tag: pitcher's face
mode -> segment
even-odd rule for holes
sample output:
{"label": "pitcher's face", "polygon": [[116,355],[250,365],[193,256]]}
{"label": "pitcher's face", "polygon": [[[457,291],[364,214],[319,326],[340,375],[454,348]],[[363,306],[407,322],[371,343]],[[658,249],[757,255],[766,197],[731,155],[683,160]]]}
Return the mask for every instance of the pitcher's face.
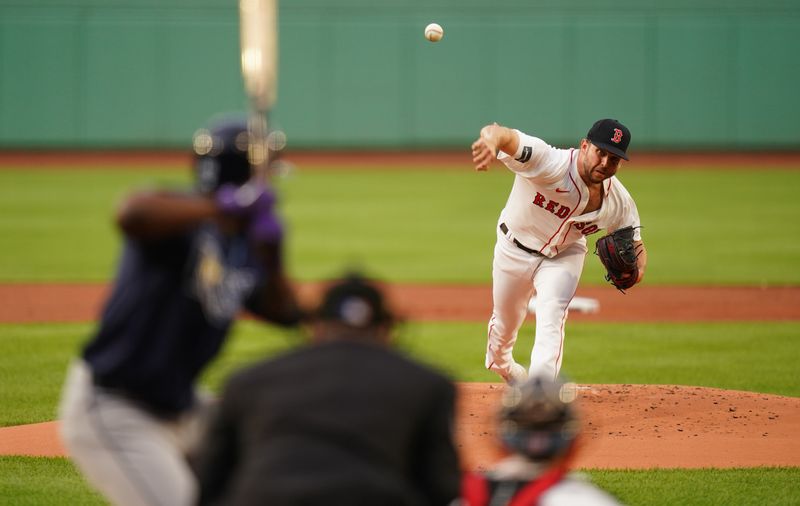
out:
{"label": "pitcher's face", "polygon": [[581,176],[587,184],[597,184],[615,175],[622,162],[620,157],[596,146],[586,139],[582,139],[580,148],[581,154],[581,161],[579,169]]}

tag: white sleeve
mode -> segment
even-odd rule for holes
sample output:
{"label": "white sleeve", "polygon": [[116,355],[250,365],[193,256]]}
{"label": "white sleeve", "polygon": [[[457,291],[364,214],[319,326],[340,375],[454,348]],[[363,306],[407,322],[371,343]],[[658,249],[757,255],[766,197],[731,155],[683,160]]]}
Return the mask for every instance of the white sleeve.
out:
{"label": "white sleeve", "polygon": [[631,224],[634,228],[634,232],[633,239],[636,241],[642,241],[641,224],[637,208],[634,200],[631,197],[630,202],[630,208],[629,213]]}
{"label": "white sleeve", "polygon": [[558,182],[564,177],[564,171],[568,169],[569,150],[558,149],[549,145],[541,139],[523,133],[518,130],[514,130],[518,137],[518,148],[516,153],[510,154],[500,151],[497,156],[498,160],[505,164],[510,170],[524,177],[549,182]]}
{"label": "white sleeve", "polygon": [[636,241],[642,241],[641,228],[641,224],[637,206],[629,193],[622,184],[616,184],[614,191],[618,192],[622,198],[621,211],[618,215],[618,219],[609,227],[609,233],[621,228],[628,226],[635,227],[633,238]]}

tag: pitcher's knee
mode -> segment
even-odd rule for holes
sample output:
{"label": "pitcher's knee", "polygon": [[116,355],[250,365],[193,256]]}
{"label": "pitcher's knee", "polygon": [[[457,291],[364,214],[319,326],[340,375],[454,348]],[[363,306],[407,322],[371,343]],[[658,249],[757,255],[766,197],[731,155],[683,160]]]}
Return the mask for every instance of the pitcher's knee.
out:
{"label": "pitcher's knee", "polygon": [[537,321],[542,315],[547,315],[559,319],[567,310],[569,304],[569,300],[550,299],[545,301],[537,301],[535,311],[536,309]]}

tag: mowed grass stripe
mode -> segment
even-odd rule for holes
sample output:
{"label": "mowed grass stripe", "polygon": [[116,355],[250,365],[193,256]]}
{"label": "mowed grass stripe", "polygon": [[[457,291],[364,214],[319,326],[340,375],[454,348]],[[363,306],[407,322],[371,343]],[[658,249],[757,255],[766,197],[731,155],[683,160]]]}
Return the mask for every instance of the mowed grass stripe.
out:
{"label": "mowed grass stripe", "polygon": [[[404,170],[386,171],[377,166],[348,170],[299,170],[278,183],[280,208],[288,225],[286,259],[293,278],[311,281],[335,275],[348,266],[359,266],[391,282],[424,282],[483,283],[490,281],[494,226],[514,178],[510,172],[498,165],[486,173],[476,173],[471,169],[440,171],[436,167],[414,166]],[[674,169],[620,172],[620,178],[636,199],[644,227],[644,237],[650,253],[648,284],[800,285],[800,240],[791,233],[800,219],[800,203],[793,190],[800,186],[800,171],[756,168],[736,171]],[[5,246],[0,252],[0,281],[94,281],[110,279],[120,240],[110,219],[116,203],[127,190],[163,184],[188,187],[188,172],[142,167],[110,170],[58,171],[0,170],[0,230]],[[583,278],[584,284],[603,284],[599,261],[589,254]]]}
{"label": "mowed grass stripe", "polygon": [[[795,396],[800,396],[796,373],[800,352],[796,339],[800,332],[800,322],[738,322],[691,324],[625,324],[573,323],[569,325],[565,348],[564,371],[572,380],[582,383],[672,384],[702,386]],[[0,325],[0,380],[4,386],[0,393],[0,426],[55,420],[59,393],[67,366],[93,328],[93,324],[27,324],[23,325]],[[426,322],[405,324],[399,330],[396,343],[405,352],[443,371],[458,381],[496,382],[497,377],[483,368],[486,325],[481,323]],[[238,322],[222,354],[203,375],[202,384],[215,392],[231,373],[245,365],[298,345],[304,341],[303,334],[279,330],[251,321]],[[519,362],[527,364],[533,337],[533,327],[525,324],[514,354]]]}
{"label": "mowed grass stripe", "polygon": [[[744,468],[740,469],[662,470],[586,470],[584,476],[602,487],[625,504],[632,506],[672,506],[678,504],[689,506],[715,506],[721,504],[744,506],[760,506],[766,504],[773,506],[796,505],[800,499],[800,492],[796,484],[800,479],[800,468]],[[72,462],[64,458],[0,457],[0,495],[5,503],[21,506],[45,506],[69,504],[79,504],[87,506],[108,504],[94,490],[89,487]]]}

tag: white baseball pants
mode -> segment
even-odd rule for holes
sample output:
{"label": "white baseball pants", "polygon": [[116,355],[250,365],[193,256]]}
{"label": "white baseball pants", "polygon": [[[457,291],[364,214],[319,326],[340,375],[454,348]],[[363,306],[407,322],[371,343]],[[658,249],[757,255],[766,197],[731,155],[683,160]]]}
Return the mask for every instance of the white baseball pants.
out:
{"label": "white baseball pants", "polygon": [[198,416],[192,414],[174,422],[162,420],[148,413],[132,401],[93,384],[89,367],[82,361],[76,361],[70,366],[59,409],[61,437],[70,456],[82,472],[87,481],[115,505],[148,506],[181,506],[195,504],[197,499],[197,484],[184,455],[198,434]]}
{"label": "white baseball pants", "polygon": [[517,247],[510,235],[506,235],[498,228],[493,263],[493,312],[488,324],[488,339],[485,365],[510,383],[525,380],[525,371],[513,358],[512,353],[519,331],[528,313],[528,304],[535,291],[536,295],[536,323],[535,338],[528,374],[544,374],[555,377],[559,373],[563,357],[564,327],[568,313],[568,305],[575,294],[582,271],[587,248],[582,242],[573,244],[553,258],[529,253]]}

